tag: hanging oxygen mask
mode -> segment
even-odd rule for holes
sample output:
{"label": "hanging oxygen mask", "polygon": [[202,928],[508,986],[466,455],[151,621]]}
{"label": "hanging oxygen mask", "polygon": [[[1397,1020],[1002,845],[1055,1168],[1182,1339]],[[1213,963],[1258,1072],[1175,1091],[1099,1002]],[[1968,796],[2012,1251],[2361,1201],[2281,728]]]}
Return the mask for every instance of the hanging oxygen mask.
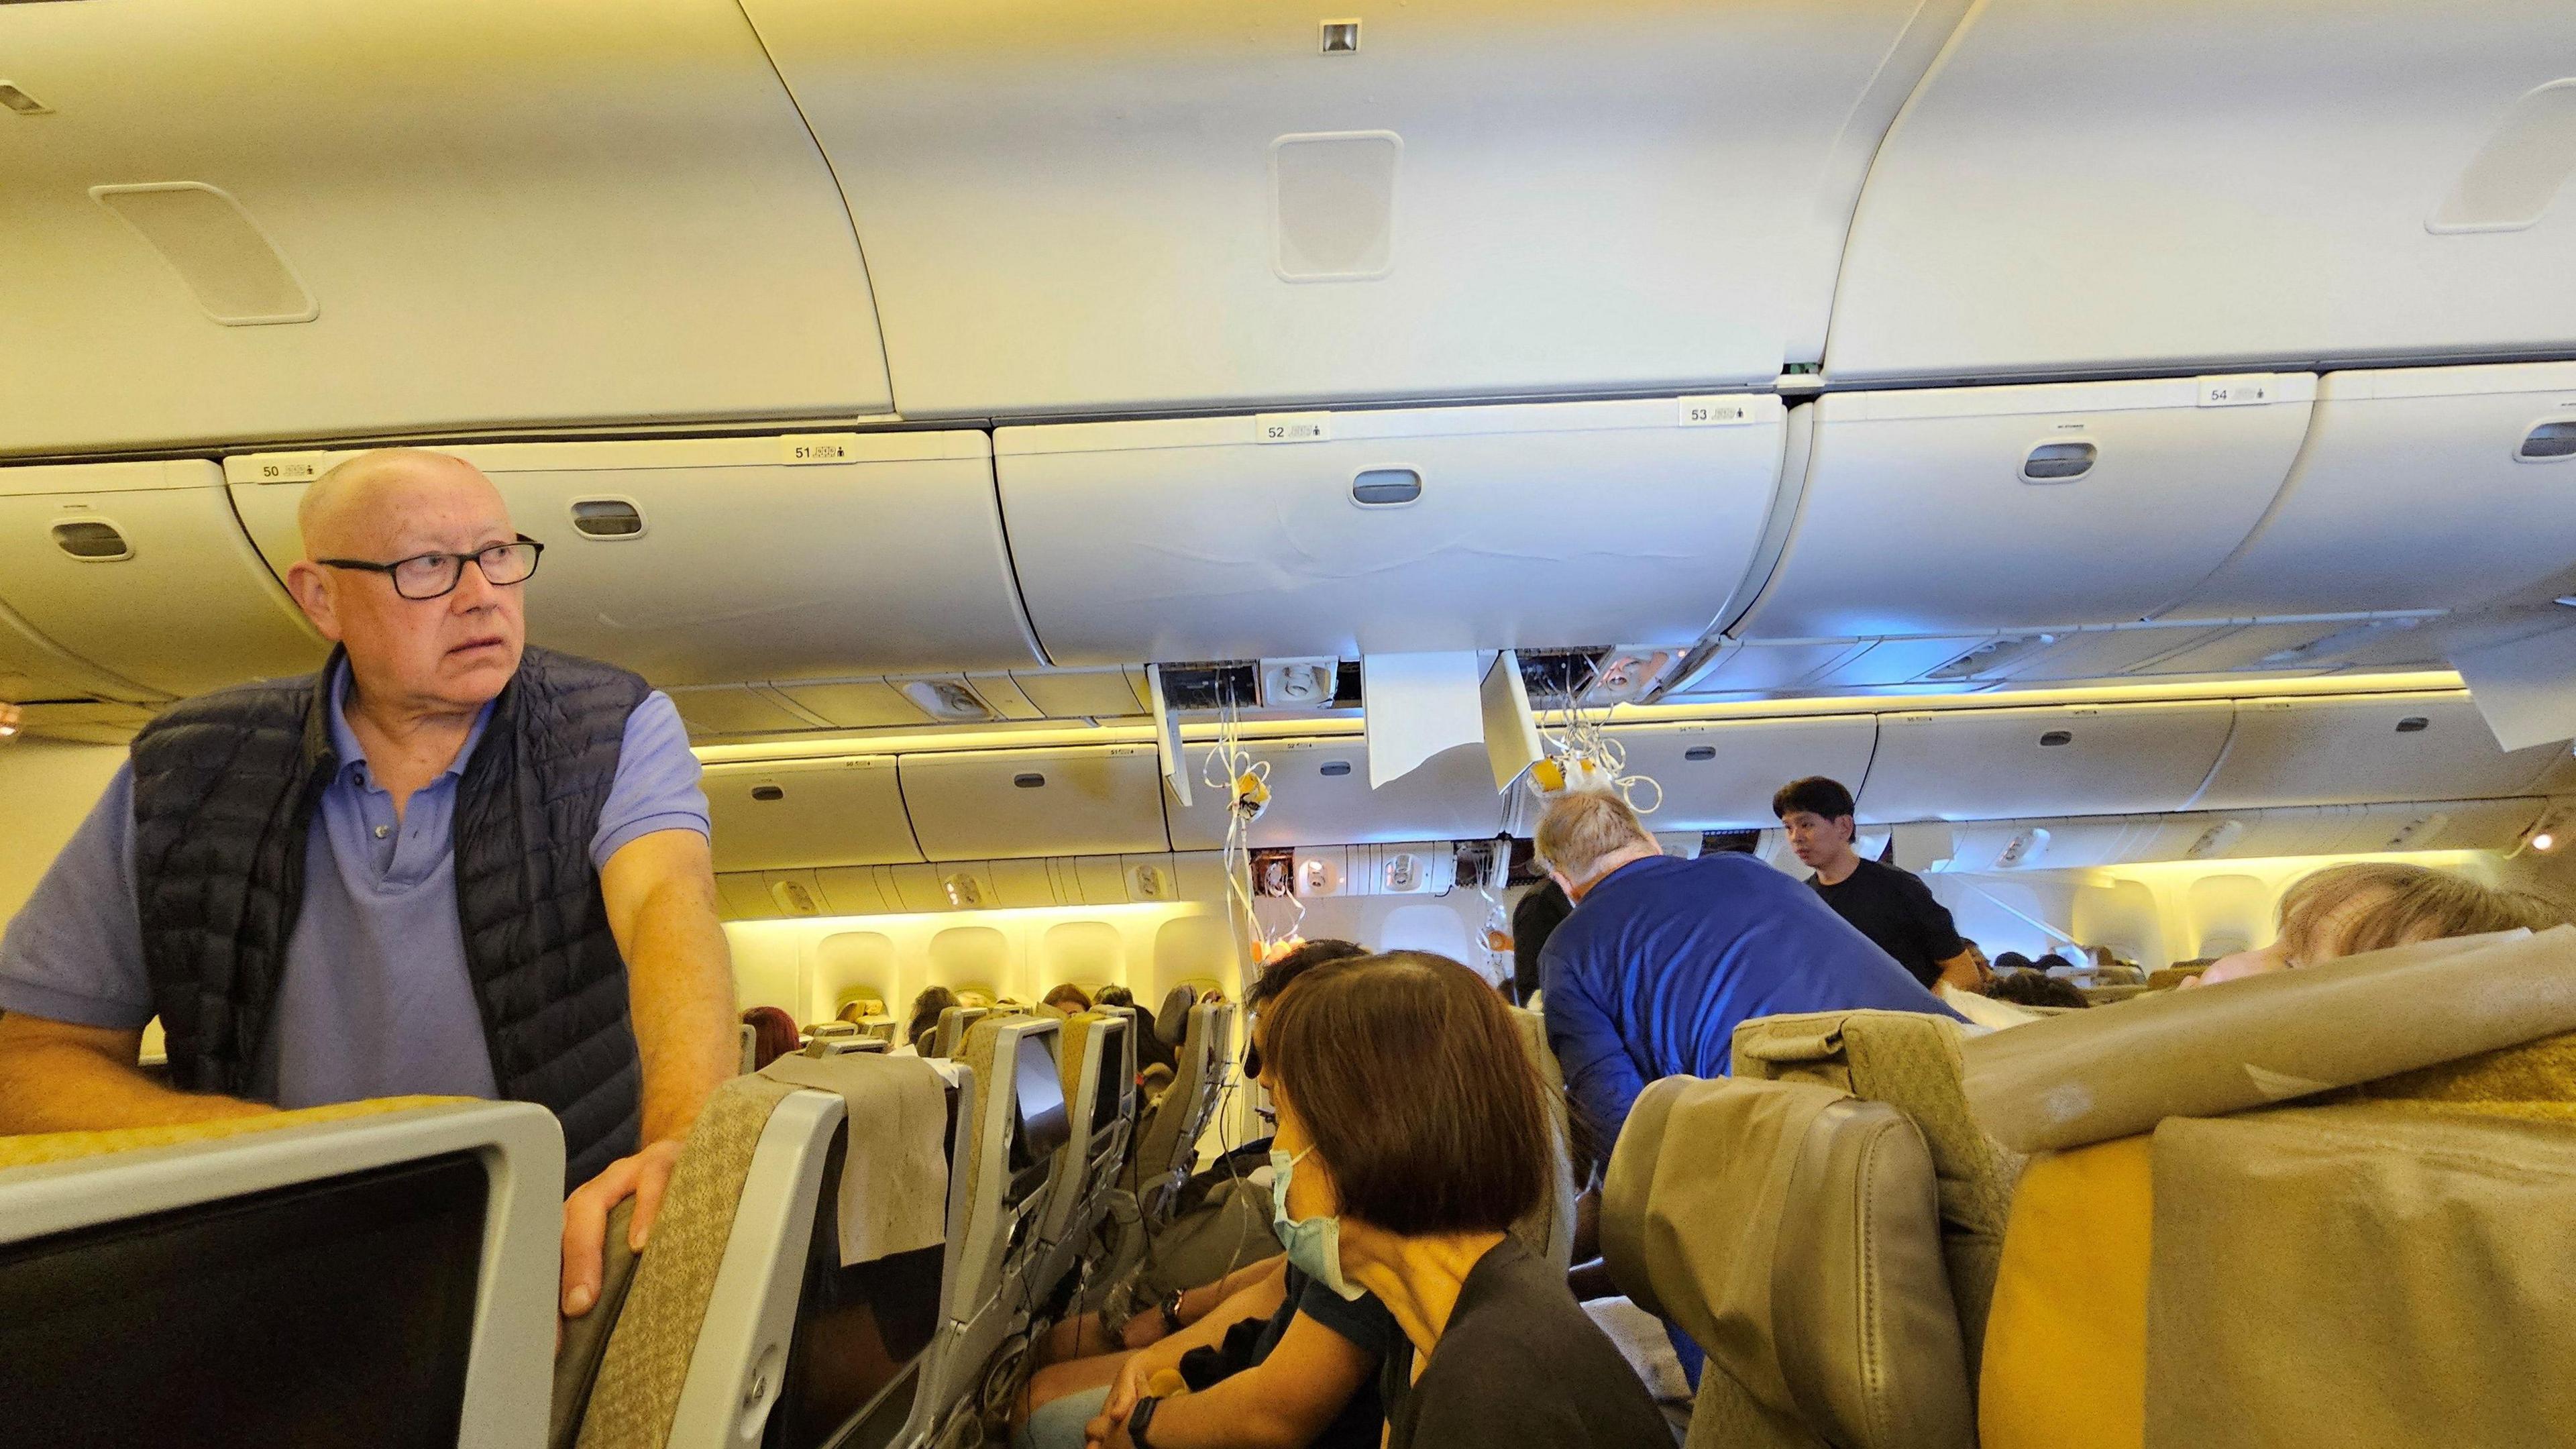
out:
{"label": "hanging oxygen mask", "polygon": [[[1201,779],[1210,788],[1227,792],[1227,809],[1223,867],[1237,925],[1250,936],[1241,943],[1249,960],[1262,967],[1303,942],[1300,930],[1306,908],[1284,876],[1279,882],[1256,881],[1248,831],[1271,804],[1270,762],[1253,759],[1236,736],[1236,722],[1230,707],[1220,715],[1218,739],[1206,756]],[[1284,928],[1274,931],[1263,925],[1256,902],[1285,898],[1295,914]]]}
{"label": "hanging oxygen mask", "polygon": [[1551,801],[1569,793],[1588,792],[1610,794],[1624,801],[1641,816],[1653,813],[1663,803],[1661,785],[1648,775],[1627,773],[1624,747],[1597,725],[1577,719],[1548,740],[1549,753],[1531,766],[1528,780],[1541,801]]}

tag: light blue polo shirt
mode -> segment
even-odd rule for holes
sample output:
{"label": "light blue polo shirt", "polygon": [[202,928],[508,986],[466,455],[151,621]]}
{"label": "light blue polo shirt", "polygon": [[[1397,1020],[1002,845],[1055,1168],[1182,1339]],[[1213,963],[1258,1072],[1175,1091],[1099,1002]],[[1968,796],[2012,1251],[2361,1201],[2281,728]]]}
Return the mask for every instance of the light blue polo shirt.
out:
{"label": "light blue polo shirt", "polygon": [[[464,954],[455,890],[452,821],[461,778],[491,716],[487,704],[450,769],[410,798],[398,823],[389,792],[378,787],[342,709],[348,677],[344,666],[332,682],[328,723],[342,767],[326,787],[307,843],[305,891],[265,1047],[253,1071],[253,1094],[289,1109],[401,1093],[495,1097],[496,1084]],[[0,940],[0,1011],[118,1030],[140,1029],[154,1015],[135,902],[131,761],[123,766]],[[710,833],[699,771],[674,704],[657,690],[628,717],[613,785],[589,848],[595,868],[642,835],[673,828]]]}

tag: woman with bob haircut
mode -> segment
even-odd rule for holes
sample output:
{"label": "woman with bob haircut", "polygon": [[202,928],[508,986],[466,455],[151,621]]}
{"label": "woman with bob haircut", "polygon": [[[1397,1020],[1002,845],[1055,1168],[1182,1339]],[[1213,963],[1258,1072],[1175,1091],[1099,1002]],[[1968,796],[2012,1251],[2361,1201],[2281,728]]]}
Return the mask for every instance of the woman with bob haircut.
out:
{"label": "woman with bob haircut", "polygon": [[1274,1223],[1293,1263],[1345,1298],[1372,1292],[1386,1305],[1413,1351],[1409,1378],[1389,1360],[1387,1449],[1575,1448],[1670,1449],[1673,1434],[1633,1369],[1572,1298],[1562,1274],[1524,1248],[1507,1230],[1541,1204],[1551,1173],[1551,1130],[1541,1080],[1498,993],[1463,965],[1430,953],[1403,952],[1324,963],[1309,970],[1263,1012],[1264,1079],[1279,1113],[1273,1153]]}

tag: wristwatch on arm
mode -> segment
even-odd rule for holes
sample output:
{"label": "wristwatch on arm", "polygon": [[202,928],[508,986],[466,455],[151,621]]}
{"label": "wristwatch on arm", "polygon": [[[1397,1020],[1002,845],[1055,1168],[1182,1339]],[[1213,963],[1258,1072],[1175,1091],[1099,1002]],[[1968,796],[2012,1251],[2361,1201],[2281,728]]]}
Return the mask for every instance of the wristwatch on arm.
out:
{"label": "wristwatch on arm", "polygon": [[1167,1334],[1178,1333],[1186,1326],[1179,1312],[1184,1296],[1183,1290],[1175,1288],[1163,1296],[1157,1303]]}
{"label": "wristwatch on arm", "polygon": [[1125,1428],[1133,1449],[1153,1449],[1148,1437],[1150,1426],[1162,1399],[1156,1395],[1138,1398],[1126,1420]]}

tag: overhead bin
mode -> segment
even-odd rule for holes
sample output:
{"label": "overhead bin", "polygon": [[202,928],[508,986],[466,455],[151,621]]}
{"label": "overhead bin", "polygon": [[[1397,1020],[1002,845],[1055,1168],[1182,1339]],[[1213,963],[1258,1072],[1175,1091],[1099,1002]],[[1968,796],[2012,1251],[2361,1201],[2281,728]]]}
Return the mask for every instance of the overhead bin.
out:
{"label": "overhead bin", "polygon": [[[979,431],[807,434],[649,441],[463,445],[445,449],[482,469],[504,493],[516,527],[548,546],[526,600],[530,641],[623,665],[664,686],[826,678],[899,671],[1029,666],[1040,662],[1020,615],[992,483],[989,439]],[[302,554],[294,511],[310,481],[348,452],[239,454],[224,464],[244,524],[279,573]]]}
{"label": "overhead bin", "polygon": [[2186,612],[2235,616],[2344,611],[2465,608],[2547,581],[2576,556],[2576,362],[2333,373],[2321,380],[2306,446],[2269,518],[2229,563],[2182,602]]}
{"label": "overhead bin", "polygon": [[2565,197],[2576,8],[2558,4],[2428,4],[2413,0],[2247,6],[2155,0],[1989,0],[1974,9],[1879,150],[1844,254],[1826,371],[1841,378],[1986,378],[2134,366],[2562,351],[2576,341],[2576,297],[2565,276],[2576,213]]}
{"label": "overhead bin", "polygon": [[2534,789],[2567,753],[2562,745],[2544,745],[2513,752],[2502,752],[2465,692],[2438,692],[2240,701],[2233,739],[2197,808],[2227,810],[2273,805],[2472,799],[2510,796]]}
{"label": "overhead bin", "polygon": [[2377,643],[2391,633],[2414,628],[2431,616],[2346,617],[2326,620],[2288,620],[2220,628],[2139,666],[2132,672],[2148,676],[2245,672],[2275,675],[2316,674],[2337,667],[2354,652]]}
{"label": "overhead bin", "polygon": [[1646,822],[1655,830],[1768,829],[1778,824],[1769,807],[1774,792],[1792,779],[1821,774],[1857,789],[1869,771],[1877,733],[1876,716],[1857,714],[1793,720],[1752,720],[1681,724],[1645,724],[1615,727],[1611,735],[1626,752],[1625,772],[1651,777],[1662,792],[1662,801]]}
{"label": "overhead bin", "polygon": [[1972,709],[1881,715],[1874,758],[1857,799],[1862,820],[1876,821],[2011,819],[2040,816],[2146,813],[2181,810],[2199,793],[2226,744],[2234,711],[2229,703],[2189,702],[2031,708]]}
{"label": "overhead bin", "polygon": [[[1488,756],[1481,744],[1443,750],[1412,771],[1371,790],[1367,742],[1360,736],[1334,739],[1247,742],[1243,747],[1252,762],[1267,765],[1271,801],[1246,832],[1249,844],[1256,848],[1491,838],[1503,820],[1503,799],[1494,789]],[[1174,849],[1219,850],[1225,843],[1230,794],[1224,787],[1205,785],[1207,745],[1194,743],[1183,749],[1194,787],[1193,804],[1185,808],[1167,792],[1165,800]]]}
{"label": "overhead bin", "polygon": [[165,695],[185,696],[252,679],[310,672],[327,651],[234,519],[220,467],[208,460],[188,460],[0,468],[0,602],[40,638],[111,675]]}
{"label": "overhead bin", "polygon": [[865,266],[829,170],[732,0],[646,0],[618,7],[613,28],[580,5],[349,6],[326,0],[131,0],[115,5],[12,6],[0,23],[12,84],[57,114],[0,128],[0,174],[10,178],[0,325],[17,361],[0,376],[0,454],[556,423],[881,414],[892,409]]}
{"label": "overhead bin", "polygon": [[1792,690],[1832,666],[1853,659],[1869,648],[1869,641],[1848,639],[1804,643],[1728,645],[1711,664],[1687,682],[1687,689],[1674,691],[1677,697],[1741,693],[1764,693]]}
{"label": "overhead bin", "polygon": [[1709,627],[1749,571],[1779,482],[1784,412],[1776,396],[1727,397],[1247,416],[998,429],[995,460],[1020,588],[1046,653],[1059,665],[1530,647],[1691,644]]}
{"label": "overhead bin", "polygon": [[1057,0],[744,0],[749,14],[847,190],[877,292],[900,410],[908,417],[1057,414],[1235,404],[1255,399],[1354,400],[1763,382],[1819,352],[1840,242],[1876,142],[1963,8],[1965,0],[1850,0],[1827,9],[1775,2],[1692,8],[1625,0],[1560,7],[1422,0],[1369,13],[1340,53],[1326,50],[1316,9],[1286,0],[1069,6]]}
{"label": "overhead bin", "polygon": [[1151,745],[907,754],[900,758],[900,781],[917,841],[928,860],[943,861],[1158,852],[1170,849],[1161,801],[1162,785],[1156,750]]}
{"label": "overhead bin", "polygon": [[158,697],[157,692],[119,679],[74,657],[35,631],[4,605],[0,605],[0,701],[21,702],[40,700],[150,700]]}
{"label": "overhead bin", "polygon": [[1768,587],[1735,633],[1746,638],[1861,637],[2116,623],[2142,619],[2173,604],[2223,563],[2252,530],[2278,493],[2305,434],[2315,379],[2304,373],[1827,395],[1818,400],[1805,487],[1786,552]]}
{"label": "overhead bin", "polygon": [[856,756],[826,759],[712,764],[703,769],[702,785],[708,801],[716,866],[724,871],[758,871],[921,862],[924,858],[909,826],[893,756]]}

